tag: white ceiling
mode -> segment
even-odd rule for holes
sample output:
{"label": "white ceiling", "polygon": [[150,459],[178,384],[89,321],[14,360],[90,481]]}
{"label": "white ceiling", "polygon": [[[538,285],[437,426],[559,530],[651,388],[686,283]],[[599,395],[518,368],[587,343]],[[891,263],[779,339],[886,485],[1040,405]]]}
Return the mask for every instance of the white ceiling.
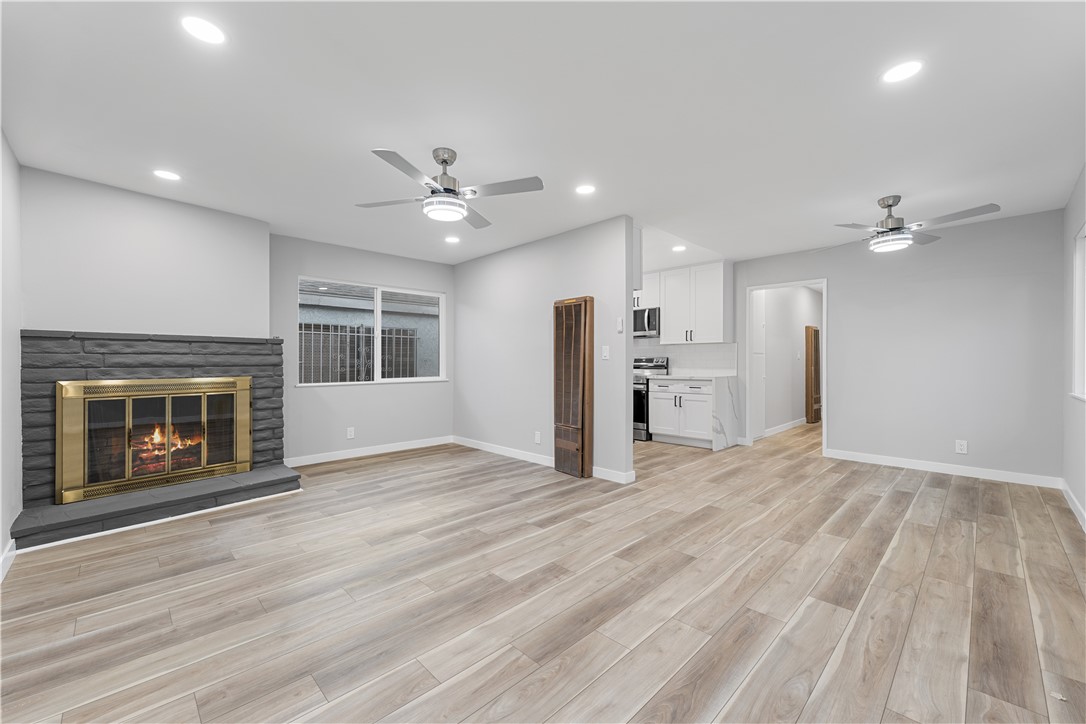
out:
{"label": "white ceiling", "polygon": [[[1084,161],[1086,64],[1084,3],[593,3],[229,3],[3,3],[3,129],[22,164],[266,220],[274,232],[452,264],[623,213],[734,260],[852,241],[859,235],[832,225],[878,220],[877,196],[902,194],[899,215],[913,221],[989,202],[1004,206],[996,218],[1063,207]],[[547,190],[533,194],[477,199],[473,205],[494,222],[487,230],[430,221],[410,205],[363,211],[353,203],[413,196],[420,189],[368,150],[393,148],[426,172],[437,172],[429,151],[449,145],[461,155],[451,172],[469,185],[541,175]],[[194,13],[216,22],[229,36],[223,46],[206,46],[180,31],[179,18]],[[925,71],[910,81],[890,86],[877,81],[882,70],[912,57],[924,61]],[[176,169],[185,180],[172,184],[150,177],[152,168]],[[594,197],[577,196],[572,187],[585,181],[598,186]],[[454,246],[442,241],[453,227],[463,242]]]}
{"label": "white ceiling", "polygon": [[[652,272],[667,269],[722,260],[723,255],[700,246],[662,230],[649,227],[642,229],[642,264],[644,272]],[[686,247],[681,251],[674,251],[675,247]]]}

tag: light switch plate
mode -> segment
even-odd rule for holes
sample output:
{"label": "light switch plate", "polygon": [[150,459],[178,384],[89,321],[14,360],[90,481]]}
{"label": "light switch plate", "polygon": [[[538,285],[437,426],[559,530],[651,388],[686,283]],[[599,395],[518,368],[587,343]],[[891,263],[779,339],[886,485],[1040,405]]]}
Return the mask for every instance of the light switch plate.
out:
{"label": "light switch plate", "polygon": [[610,350],[609,346],[605,345],[602,348],[602,352],[601,356],[603,360],[610,360]]}

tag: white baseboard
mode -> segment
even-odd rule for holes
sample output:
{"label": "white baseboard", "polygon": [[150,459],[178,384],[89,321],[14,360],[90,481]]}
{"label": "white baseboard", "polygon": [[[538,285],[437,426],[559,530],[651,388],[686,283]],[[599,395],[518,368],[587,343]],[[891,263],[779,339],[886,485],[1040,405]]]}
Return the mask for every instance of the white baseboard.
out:
{"label": "white baseboard", "polygon": [[554,461],[553,457],[537,453],[530,452],[475,440],[453,435],[452,442],[468,447],[545,466],[553,467]]}
{"label": "white baseboard", "polygon": [[434,446],[454,442],[454,438],[450,436],[399,442],[309,455],[286,458],[283,463],[290,467],[302,466],[368,456],[386,453]]}
{"label": "white baseboard", "polygon": [[1061,477],[1048,476],[935,462],[829,449],[825,449],[822,454],[826,457],[875,464],[909,468],[927,471],[987,479],[997,481],[1065,490],[1067,486]]}
{"label": "white baseboard", "polygon": [[747,437],[738,437],[736,442],[740,445],[747,446],[752,446],[754,442],[753,438]]}
{"label": "white baseboard", "polygon": [[14,540],[10,540],[2,556],[2,562],[0,562],[0,581],[2,581],[12,564],[14,560],[16,552]]}
{"label": "white baseboard", "polygon": [[602,479],[622,484],[628,484],[634,482],[636,478],[634,471],[624,473],[604,468],[593,466],[593,477]]}
{"label": "white baseboard", "polygon": [[[54,547],[89,539],[107,536],[117,533],[156,525],[205,514],[221,511],[240,506],[277,499],[281,497],[299,494],[304,491],[301,487],[293,490],[202,509],[168,517],[108,530],[93,533],[29,547],[12,551],[12,554]],[[7,554],[5,554],[5,575],[7,570]]]}
{"label": "white baseboard", "polygon": [[[549,467],[554,467],[554,457],[493,444],[462,437],[454,436],[452,441],[458,444],[492,453]],[[593,477],[624,484],[635,482],[635,472],[624,473],[600,467],[593,466]]]}
{"label": "white baseboard", "polygon": [[806,424],[806,418],[801,418],[787,423],[770,428],[766,430],[763,437],[768,437],[785,431]]}
{"label": "white baseboard", "polygon": [[1081,527],[1086,531],[1086,511],[1078,502],[1071,493],[1069,487],[1065,483],[1062,487],[1063,496],[1067,501],[1071,510],[1076,516]]}

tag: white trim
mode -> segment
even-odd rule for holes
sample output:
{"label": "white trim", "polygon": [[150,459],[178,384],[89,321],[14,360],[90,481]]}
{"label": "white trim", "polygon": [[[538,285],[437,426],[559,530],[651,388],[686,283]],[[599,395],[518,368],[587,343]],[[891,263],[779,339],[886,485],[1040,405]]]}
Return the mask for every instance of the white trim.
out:
{"label": "white trim", "polygon": [[296,388],[334,387],[382,385],[391,384],[428,383],[439,382],[450,382],[449,378],[445,377],[416,377],[412,378],[396,378],[364,381],[342,382],[302,383],[298,383],[293,386]]}
{"label": "white trim", "polygon": [[788,430],[806,424],[806,418],[800,418],[790,422],[767,429],[763,437],[768,437]]}
{"label": "white trim", "polygon": [[[554,463],[553,457],[462,437],[454,435],[452,442],[468,447],[499,455],[549,467],[553,467]],[[593,477],[623,484],[633,483],[636,479],[634,471],[624,473],[609,469],[593,466]]]}
{"label": "white trim", "polygon": [[825,449],[822,454],[826,457],[876,464],[987,479],[997,481],[1065,490],[1066,484],[1063,478],[1025,473],[910,459],[839,450]]}
{"label": "white trim", "polygon": [[283,463],[289,467],[295,467],[368,456],[392,452],[435,446],[454,442],[454,438],[450,436],[439,437],[400,442],[357,448],[286,458]]}
{"label": "white trim", "polygon": [[[749,286],[746,289],[746,313],[744,322],[746,326],[746,354],[745,361],[746,365],[742,379],[745,386],[744,395],[744,429],[748,436],[738,438],[739,444],[752,446],[754,439],[750,434],[750,417],[751,398],[750,391],[751,357],[754,353],[751,341],[751,303],[753,292],[761,290],[805,286],[821,285],[822,301],[822,314],[820,332],[820,393],[822,400],[821,412],[822,438],[822,455],[828,456],[829,425],[826,414],[826,401],[828,397],[829,340],[828,331],[828,278],[819,278]],[[769,436],[768,430],[762,437]]]}
{"label": "white trim", "polygon": [[1070,392],[1069,396],[1080,401],[1086,402],[1086,395],[1080,394],[1074,392]]}
{"label": "white trim", "polygon": [[1072,511],[1076,516],[1081,527],[1086,531],[1086,511],[1075,499],[1071,493],[1069,487],[1065,482],[1063,486],[1063,495]]}
{"label": "white trim", "polygon": [[185,518],[217,512],[222,510],[297,494],[304,491],[300,488],[294,490],[263,496],[186,513],[122,527],[105,531],[101,531],[80,536],[15,550],[15,554],[54,547],[84,540],[106,536],[126,531],[148,527]]}
{"label": "white trim", "polygon": [[16,554],[15,544],[15,540],[10,540],[2,556],[2,561],[0,561],[0,582],[5,577],[13,562]]}
{"label": "white trim", "polygon": [[599,467],[593,466],[593,477],[610,481],[622,484],[626,484],[633,483],[636,478],[634,471],[623,473],[616,471]]}
{"label": "white trim", "polygon": [[554,458],[550,456],[484,442],[453,435],[452,442],[465,446],[504,456],[550,467],[554,466]]}

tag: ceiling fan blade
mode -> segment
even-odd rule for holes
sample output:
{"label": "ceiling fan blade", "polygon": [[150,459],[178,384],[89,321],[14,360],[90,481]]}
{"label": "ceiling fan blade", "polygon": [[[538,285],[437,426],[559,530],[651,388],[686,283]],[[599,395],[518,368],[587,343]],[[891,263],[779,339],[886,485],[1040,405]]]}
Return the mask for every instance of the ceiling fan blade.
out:
{"label": "ceiling fan blade", "polygon": [[461,189],[461,193],[466,198],[473,198],[528,192],[542,190],[544,186],[542,180],[538,177],[527,177],[520,179],[468,187]]}
{"label": "ceiling fan blade", "polygon": [[923,245],[931,243],[940,239],[941,237],[914,231],[911,232],[913,243],[919,245]]}
{"label": "ceiling fan blade", "polygon": [[418,197],[414,198],[387,201],[355,204],[356,207],[365,208],[372,208],[388,206],[405,204],[418,202],[423,200],[427,197]]}
{"label": "ceiling fan blade", "polygon": [[414,166],[395,151],[384,149],[373,149],[372,152],[380,158],[396,168],[426,188],[432,190],[443,191],[436,182]]}
{"label": "ceiling fan blade", "polygon": [[468,212],[465,219],[474,229],[481,229],[490,226],[491,222],[473,209],[469,207],[467,207]]}
{"label": "ceiling fan blade", "polygon": [[992,203],[973,208],[915,223],[907,225],[907,229],[911,230],[929,227],[986,214],[997,212],[1001,210],[1001,206]]}
{"label": "ceiling fan blade", "polygon": [[856,224],[837,224],[836,226],[843,228],[846,228],[859,230],[876,233],[887,231],[877,227],[873,227],[868,225]]}

